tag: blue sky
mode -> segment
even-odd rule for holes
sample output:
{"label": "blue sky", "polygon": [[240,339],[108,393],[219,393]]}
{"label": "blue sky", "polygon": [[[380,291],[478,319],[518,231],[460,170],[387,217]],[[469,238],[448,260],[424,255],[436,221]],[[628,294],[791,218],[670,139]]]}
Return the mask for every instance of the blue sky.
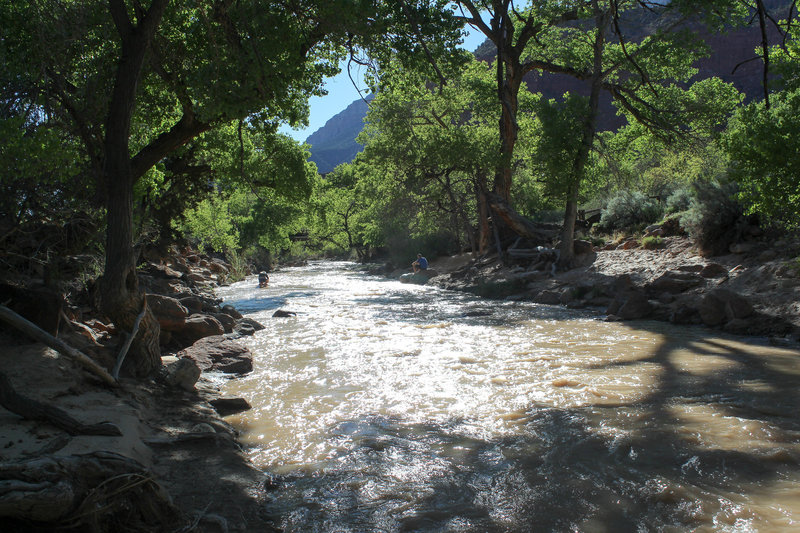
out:
{"label": "blue sky", "polygon": [[[345,68],[337,77],[327,79],[325,85],[328,94],[321,97],[311,97],[309,102],[310,106],[309,127],[299,130],[294,130],[286,126],[280,127],[280,132],[284,133],[299,141],[303,142],[310,135],[323,126],[331,118],[343,110],[354,101],[361,97],[348,76]],[[486,39],[482,33],[467,27],[469,33],[465,38],[463,48],[473,51]],[[358,76],[358,70],[356,66],[351,71],[354,80],[359,84],[362,91],[364,92],[365,86]]]}

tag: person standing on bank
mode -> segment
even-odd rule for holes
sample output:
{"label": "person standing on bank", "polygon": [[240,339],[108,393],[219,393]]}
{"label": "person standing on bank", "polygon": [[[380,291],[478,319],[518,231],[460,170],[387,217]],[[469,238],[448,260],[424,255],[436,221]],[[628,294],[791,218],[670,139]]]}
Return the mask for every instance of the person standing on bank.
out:
{"label": "person standing on bank", "polygon": [[417,255],[417,260],[412,263],[412,267],[415,274],[420,271],[428,270],[428,260],[419,253]]}

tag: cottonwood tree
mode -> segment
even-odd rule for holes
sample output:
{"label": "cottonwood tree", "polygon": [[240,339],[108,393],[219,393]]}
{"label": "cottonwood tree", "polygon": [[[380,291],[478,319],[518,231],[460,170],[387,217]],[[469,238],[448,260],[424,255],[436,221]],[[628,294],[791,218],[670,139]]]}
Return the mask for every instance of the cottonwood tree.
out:
{"label": "cottonwood tree", "polygon": [[[688,80],[693,72],[691,63],[707,51],[702,43],[683,27],[685,2],[650,2],[639,0],[536,1],[520,6],[509,0],[496,0],[488,4],[465,0],[457,2],[463,9],[463,20],[486,35],[496,48],[497,92],[502,115],[499,125],[502,161],[495,174],[492,206],[508,226],[519,234],[526,235],[529,231],[508,205],[512,183],[511,159],[519,128],[517,115],[519,90],[524,76],[534,71],[568,75],[586,82],[588,94],[581,122],[582,130],[569,168],[564,169],[562,178],[565,184],[565,216],[562,228],[559,263],[562,268],[568,267],[574,255],[572,246],[579,189],[588,157],[594,143],[600,94],[606,90],[631,120],[639,121],[649,128],[673,132],[682,127],[686,111],[699,112],[702,102],[695,96],[683,96],[675,82]],[[633,39],[623,31],[626,16],[649,16],[650,34],[640,33]]]}
{"label": "cottonwood tree", "polygon": [[[421,201],[420,213],[412,214],[428,222],[439,219],[458,240],[465,239],[474,251],[484,251],[489,231],[486,204],[482,199],[487,187],[487,179],[496,165],[498,142],[494,126],[499,115],[493,99],[491,68],[463,52],[464,62],[445,72],[446,85],[423,74],[398,67],[383,70],[382,88],[371,105],[366,118],[366,126],[359,139],[365,146],[361,160],[388,175],[402,185],[401,190],[414,192]],[[477,238],[473,227],[476,223],[478,227]]]}
{"label": "cottonwood tree", "polygon": [[[398,43],[405,47],[428,34],[420,30],[425,14],[436,11],[425,1],[397,3],[366,0],[303,0],[235,2],[231,0],[199,2],[159,0],[109,0],[104,3],[86,0],[40,0],[27,4],[2,3],[0,11],[3,28],[3,52],[15,73],[3,77],[4,91],[15,109],[33,108],[32,120],[63,128],[83,141],[87,171],[95,177],[106,211],[105,268],[100,284],[101,308],[121,331],[131,331],[139,313],[144,315],[126,364],[135,375],[147,375],[160,365],[159,327],[140,292],[136,272],[133,213],[134,186],[155,166],[199,136],[223,124],[244,119],[260,124],[296,123],[305,119],[308,95],[321,94],[322,77],[333,73],[345,48],[363,37],[363,45],[378,41],[376,34],[384,34],[383,47]],[[391,15],[398,15],[396,31],[391,34]]]}

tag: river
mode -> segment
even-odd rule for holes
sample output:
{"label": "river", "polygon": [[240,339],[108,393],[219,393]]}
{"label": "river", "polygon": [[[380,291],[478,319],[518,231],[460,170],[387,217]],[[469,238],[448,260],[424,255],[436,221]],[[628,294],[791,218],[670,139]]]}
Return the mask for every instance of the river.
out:
{"label": "river", "polygon": [[[269,289],[256,289],[254,278],[219,289],[219,297],[268,327],[243,341],[254,354],[254,372],[223,384],[223,395],[246,397],[254,409],[227,419],[238,429],[252,461],[270,475],[274,485],[267,510],[278,527],[290,532],[453,531],[488,532],[569,531],[592,532],[662,531],[787,532],[800,529],[800,352],[771,346],[764,340],[725,336],[702,328],[676,327],[659,322],[611,323],[585,312],[523,302],[483,300],[470,295],[369,276],[352,263],[322,262],[273,273]],[[277,308],[297,312],[297,317],[271,318]]]}

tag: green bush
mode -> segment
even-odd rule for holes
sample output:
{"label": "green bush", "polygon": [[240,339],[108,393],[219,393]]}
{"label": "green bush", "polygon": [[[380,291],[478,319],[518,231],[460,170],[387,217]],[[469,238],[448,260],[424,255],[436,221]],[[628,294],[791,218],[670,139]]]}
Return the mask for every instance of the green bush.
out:
{"label": "green bush", "polygon": [[650,236],[644,237],[641,241],[641,247],[648,250],[660,248],[664,246],[665,242],[663,238],[659,236]]}
{"label": "green bush", "polygon": [[693,196],[693,190],[689,187],[680,187],[673,191],[667,198],[665,204],[665,213],[666,215],[678,213],[685,211],[690,207]]}
{"label": "green bush", "polygon": [[730,245],[738,240],[741,236],[741,232],[746,223],[744,216],[744,210],[736,198],[737,188],[734,184],[729,183],[725,184],[714,182],[706,183],[698,182],[693,185],[695,194],[688,210],[680,216],[681,225],[696,242],[702,254],[707,255],[720,255],[726,253]]}
{"label": "green bush", "polygon": [[739,184],[738,194],[748,213],[759,213],[789,228],[797,227],[800,222],[800,158],[796,157],[800,149],[800,88],[771,95],[771,107],[767,108],[763,101],[752,103],[737,110],[730,121],[728,128],[722,139],[724,147],[731,159],[731,175]]}
{"label": "green bush", "polygon": [[618,230],[631,230],[658,221],[662,215],[662,210],[658,203],[639,192],[620,191],[609,200],[598,226],[600,230],[608,233]]}

